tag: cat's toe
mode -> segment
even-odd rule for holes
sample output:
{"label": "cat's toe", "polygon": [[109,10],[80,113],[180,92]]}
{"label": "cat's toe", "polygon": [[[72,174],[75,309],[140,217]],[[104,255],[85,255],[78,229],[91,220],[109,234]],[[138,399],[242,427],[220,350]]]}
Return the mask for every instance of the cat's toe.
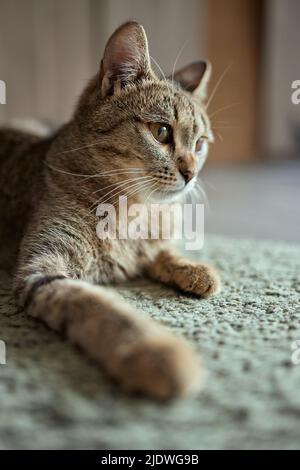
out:
{"label": "cat's toe", "polygon": [[189,286],[187,290],[191,293],[195,295],[199,296],[203,298],[207,298],[219,292],[221,286],[219,277],[216,271],[210,266],[201,264],[194,267]]}
{"label": "cat's toe", "polygon": [[203,373],[203,369],[200,360],[192,348],[183,341],[174,337],[164,336],[147,338],[132,346],[126,351],[120,364],[119,379],[123,385],[128,391],[141,393],[150,397],[161,399],[165,399],[185,395],[199,390]]}

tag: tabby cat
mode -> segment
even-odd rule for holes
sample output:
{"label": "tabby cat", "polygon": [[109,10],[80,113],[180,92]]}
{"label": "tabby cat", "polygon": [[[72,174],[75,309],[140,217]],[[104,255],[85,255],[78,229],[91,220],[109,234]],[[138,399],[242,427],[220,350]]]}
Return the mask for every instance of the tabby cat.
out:
{"label": "tabby cat", "polygon": [[16,246],[18,262],[14,272],[14,288],[17,305],[33,318],[41,320],[52,329],[65,334],[69,340],[80,347],[127,390],[158,398],[178,396],[198,389],[202,373],[201,361],[190,345],[124,302],[106,286],[142,275],[205,299],[219,289],[218,276],[210,266],[189,262],[168,247],[169,242],[164,240],[143,240],[99,239],[95,230],[97,219],[95,209],[99,201],[109,200],[117,205],[117,195],[128,195],[128,202],[144,202],[150,188],[156,201],[171,201],[187,193],[197,181],[200,157],[206,154],[212,134],[204,103],[210,68],[206,61],[195,62],[175,73],[172,79],[157,76],[151,68],[146,35],[142,26],[135,22],[128,22],[117,29],[107,43],[99,72],[91,80],[81,96],[71,120],[52,135],[44,138],[9,129],[0,130],[0,194],[1,238],[8,252]]}

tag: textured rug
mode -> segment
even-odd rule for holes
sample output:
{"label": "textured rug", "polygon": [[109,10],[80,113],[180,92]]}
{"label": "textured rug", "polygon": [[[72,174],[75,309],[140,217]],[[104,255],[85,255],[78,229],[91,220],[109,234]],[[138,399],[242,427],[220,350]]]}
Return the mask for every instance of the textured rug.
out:
{"label": "textured rug", "polygon": [[145,281],[117,288],[121,294],[147,314],[164,323],[168,328],[192,341],[201,353],[208,372],[204,390],[195,397],[163,404],[124,395],[102,375],[101,371],[78,351],[40,324],[15,311],[10,294],[10,279],[5,271],[1,270],[0,313],[0,339],[7,343],[7,365],[0,365],[0,449],[7,449],[66,449],[195,449],[300,448],[300,365],[292,364],[292,343],[300,338],[300,247],[268,242],[223,239],[213,237],[206,244],[200,257],[216,265],[222,275],[223,291],[217,297],[207,300],[199,300]]}

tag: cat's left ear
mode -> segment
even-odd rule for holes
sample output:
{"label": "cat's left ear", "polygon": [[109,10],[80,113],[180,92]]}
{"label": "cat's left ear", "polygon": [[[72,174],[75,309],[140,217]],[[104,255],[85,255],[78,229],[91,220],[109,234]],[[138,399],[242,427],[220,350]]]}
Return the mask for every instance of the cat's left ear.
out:
{"label": "cat's left ear", "polygon": [[205,100],[207,92],[207,87],[211,74],[211,64],[207,61],[196,61],[186,66],[178,71],[174,74],[174,78],[181,86],[185,90],[195,95],[200,96],[198,97]]}
{"label": "cat's left ear", "polygon": [[102,97],[112,94],[118,89],[131,82],[131,83],[140,78],[152,75],[150,63],[150,58],[148,48],[148,42],[144,28],[138,22],[130,21],[120,26],[113,34],[108,41],[101,64],[100,75],[101,91]]}

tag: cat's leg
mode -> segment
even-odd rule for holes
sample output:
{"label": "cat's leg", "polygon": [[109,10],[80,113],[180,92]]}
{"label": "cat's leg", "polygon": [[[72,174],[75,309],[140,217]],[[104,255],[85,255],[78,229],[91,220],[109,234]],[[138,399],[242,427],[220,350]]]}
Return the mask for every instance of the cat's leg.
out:
{"label": "cat's leg", "polygon": [[215,270],[208,265],[191,261],[185,258],[174,251],[170,250],[163,250],[158,254],[153,263],[148,268],[147,273],[152,279],[157,280],[167,285],[173,286],[185,292],[194,294],[201,297],[206,298],[216,293],[220,290],[220,283],[219,278]]}
{"label": "cat's leg", "polygon": [[164,327],[149,319],[128,305],[116,294],[105,287],[95,286],[83,280],[72,279],[74,274],[61,255],[46,254],[35,259],[33,263],[21,265],[16,280],[16,293],[19,303],[29,315],[42,321],[54,330],[65,333],[66,337],[79,346],[92,358],[98,362],[114,379],[118,380],[126,390],[140,392],[152,397],[165,398],[184,394],[198,389],[201,382],[202,368],[198,357],[192,348],[184,340],[172,335]]}

